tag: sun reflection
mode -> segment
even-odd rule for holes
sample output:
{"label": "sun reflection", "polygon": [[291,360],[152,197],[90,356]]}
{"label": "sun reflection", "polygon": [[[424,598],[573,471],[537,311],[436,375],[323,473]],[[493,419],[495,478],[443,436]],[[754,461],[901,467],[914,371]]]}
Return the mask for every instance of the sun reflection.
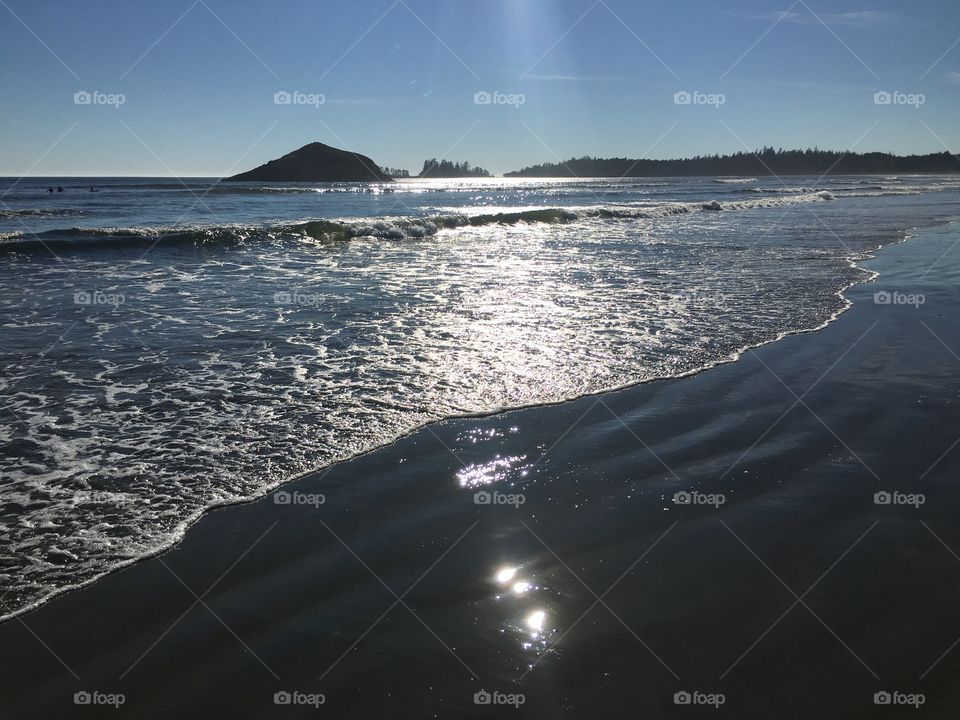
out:
{"label": "sun reflection", "polygon": [[523,563],[496,565],[489,577],[499,588],[494,596],[497,602],[503,602],[509,607],[508,618],[500,632],[510,632],[525,652],[543,653],[547,650],[555,631],[549,627],[548,608],[536,606],[540,601],[533,597],[543,589],[524,568]]}
{"label": "sun reflection", "polygon": [[518,581],[512,586],[512,590],[515,594],[520,595],[524,594],[530,590],[532,586],[530,582],[524,581]]}
{"label": "sun reflection", "polygon": [[[514,470],[516,466],[526,460],[527,455],[509,456],[503,457],[498,454],[494,459],[486,463],[478,464],[473,464],[458,471],[457,475],[460,487],[465,488],[473,488],[485,486],[504,479]],[[522,478],[527,474],[527,470],[521,470],[519,474]]]}
{"label": "sun reflection", "polygon": [[525,623],[528,628],[533,631],[533,635],[536,636],[543,628],[544,623],[546,619],[546,613],[542,610],[536,610],[528,614],[525,619]]}

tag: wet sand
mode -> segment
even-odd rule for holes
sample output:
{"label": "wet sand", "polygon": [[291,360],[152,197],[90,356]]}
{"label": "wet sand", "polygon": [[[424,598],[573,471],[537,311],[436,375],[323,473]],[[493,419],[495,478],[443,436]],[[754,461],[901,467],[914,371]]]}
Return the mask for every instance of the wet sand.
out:
{"label": "wet sand", "polygon": [[[944,226],[884,250],[865,266],[882,273],[878,281],[847,290],[854,307],[821,332],[796,335],[747,353],[738,361],[688,378],[657,382],[559,405],[432,425],[385,448],[283,487],[292,502],[280,504],[275,496],[208,514],[171,551],[119,571],[0,626],[2,717],[394,717],[679,718],[706,713],[711,717],[794,718],[955,717],[960,707],[957,599],[960,595],[960,448],[960,274],[956,262],[960,226]],[[877,707],[875,692],[923,693],[922,707]],[[124,694],[122,707],[74,705],[76,692]],[[874,292],[923,293],[923,305],[874,304]],[[504,693],[496,701],[524,699],[521,708],[475,704],[479,691]],[[675,703],[677,692],[691,692],[692,703],[724,700],[719,710]],[[289,692],[295,702],[325,701],[320,707],[274,704],[277,692]],[[496,491],[502,504],[475,504],[475,491]],[[876,504],[876,492],[900,492],[894,504]],[[677,492],[695,493],[700,504],[675,504]]]}

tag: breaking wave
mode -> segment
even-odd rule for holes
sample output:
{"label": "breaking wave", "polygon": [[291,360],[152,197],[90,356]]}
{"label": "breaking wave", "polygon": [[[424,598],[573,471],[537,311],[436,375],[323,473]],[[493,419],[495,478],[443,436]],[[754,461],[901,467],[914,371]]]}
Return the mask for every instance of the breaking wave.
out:
{"label": "breaking wave", "polygon": [[35,234],[17,232],[0,235],[0,248],[22,250],[54,244],[83,245],[107,244],[127,245],[164,243],[225,244],[290,239],[309,239],[321,241],[343,241],[358,238],[377,238],[387,240],[415,239],[433,236],[441,231],[462,228],[526,223],[563,224],[589,219],[626,220],[649,220],[701,212],[739,211],[821,201],[834,200],[833,194],[824,190],[796,195],[732,201],[657,203],[577,208],[549,208],[475,214],[455,213],[418,217],[391,217],[356,219],[317,220],[261,226],[240,225],[100,228],[75,228],[57,229]]}

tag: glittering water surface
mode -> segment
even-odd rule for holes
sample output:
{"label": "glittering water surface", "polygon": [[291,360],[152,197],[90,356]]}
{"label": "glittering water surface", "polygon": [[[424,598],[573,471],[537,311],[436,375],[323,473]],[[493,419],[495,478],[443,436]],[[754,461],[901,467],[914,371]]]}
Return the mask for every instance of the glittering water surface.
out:
{"label": "glittering water surface", "polygon": [[[850,261],[904,236],[905,229],[956,214],[958,194],[952,180],[906,178],[792,178],[788,187],[776,180],[650,179],[615,181],[437,181],[368,186],[230,186],[145,179],[104,181],[94,198],[75,191],[47,198],[44,180],[0,183],[7,195],[0,217],[0,322],[2,326],[0,534],[0,615],[8,614],[174,542],[192,520],[212,506],[258,496],[295,475],[386,443],[416,427],[438,418],[566,399],[652,378],[675,376],[735,358],[742,348],[825,323],[846,305],[839,291],[868,276]],[[522,477],[526,457],[497,457],[462,470],[455,481],[468,493]],[[526,644],[542,643],[552,630],[549,610],[533,609],[513,629]],[[537,585],[516,567],[492,580],[504,598],[521,597]]]}

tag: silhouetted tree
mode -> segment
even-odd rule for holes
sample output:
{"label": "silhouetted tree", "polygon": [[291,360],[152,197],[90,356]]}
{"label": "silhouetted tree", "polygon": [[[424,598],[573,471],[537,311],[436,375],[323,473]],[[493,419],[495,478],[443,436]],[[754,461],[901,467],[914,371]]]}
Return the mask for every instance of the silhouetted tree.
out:
{"label": "silhouetted tree", "polygon": [[428,159],[424,161],[419,177],[433,177],[444,178],[467,177],[490,177],[490,173],[485,169],[478,167],[471,167],[469,162],[458,163],[454,163],[448,160]]}

